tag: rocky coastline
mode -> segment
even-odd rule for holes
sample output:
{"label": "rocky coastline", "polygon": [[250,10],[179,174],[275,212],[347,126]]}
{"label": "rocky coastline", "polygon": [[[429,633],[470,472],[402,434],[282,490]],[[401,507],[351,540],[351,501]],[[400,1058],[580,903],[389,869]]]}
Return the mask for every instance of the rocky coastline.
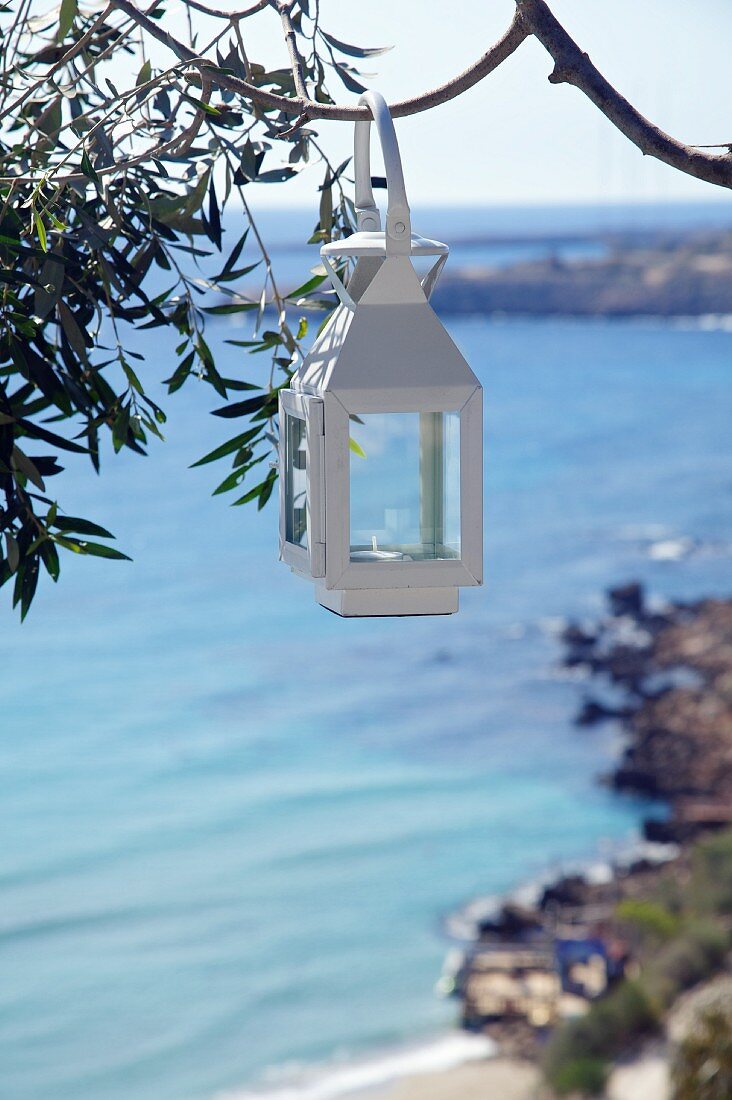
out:
{"label": "rocky coastline", "polygon": [[660,610],[648,608],[641,585],[633,582],[608,592],[610,615],[594,627],[573,623],[563,631],[564,666],[586,668],[595,682],[615,690],[616,700],[610,703],[599,691],[587,691],[576,721],[584,727],[609,719],[619,722],[626,741],[622,757],[607,780],[616,789],[663,800],[669,807],[668,818],[649,817],[644,824],[645,837],[650,841],[685,843],[703,831],[732,825],[732,599],[707,599],[689,604],[677,603]]}
{"label": "rocky coastline", "polygon": [[[700,865],[716,868],[728,892],[732,870],[732,599],[713,599],[659,606],[648,603],[640,583],[632,582],[608,591],[608,615],[594,623],[571,622],[561,632],[562,666],[587,673],[576,722],[584,730],[606,720],[620,724],[625,746],[611,773],[602,779],[618,791],[647,797],[653,802],[643,826],[649,853],[616,862],[601,875],[567,874],[541,888],[532,904],[509,899],[479,923],[477,939],[452,976],[464,1027],[490,1035],[505,1055],[543,1066],[553,1087],[562,1095],[559,1083],[584,1060],[605,1081],[617,1053],[635,1054],[650,1035],[656,1042],[683,991],[729,968],[732,943],[732,901],[726,892],[715,904],[713,929],[707,924],[708,897],[717,888],[700,874]],[[609,1034],[614,1026],[618,1034],[596,1059],[591,1040],[595,1016]],[[576,1095],[601,1095],[586,1083]]]}

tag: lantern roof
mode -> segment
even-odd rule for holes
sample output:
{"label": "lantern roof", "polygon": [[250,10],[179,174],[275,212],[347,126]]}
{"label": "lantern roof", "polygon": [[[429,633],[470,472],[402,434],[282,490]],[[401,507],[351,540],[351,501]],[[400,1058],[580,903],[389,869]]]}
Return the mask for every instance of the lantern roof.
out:
{"label": "lantern roof", "polygon": [[[355,233],[348,237],[330,242],[321,247],[320,254],[322,258],[358,256],[386,257],[388,246],[386,231],[372,231],[364,230]],[[449,252],[449,245],[412,233],[410,237],[412,256],[426,256],[430,255],[447,256]]]}
{"label": "lantern roof", "polygon": [[438,410],[459,409],[480,386],[475,375],[428,302],[419,279],[407,255],[382,260],[360,296],[355,310],[341,304],[293,377],[292,388],[315,394],[332,393],[352,412],[391,408],[395,411],[410,409]]}
{"label": "lantern roof", "polygon": [[[370,107],[381,141],[389,197],[384,229],[381,225],[381,214],[374,200],[370,173],[369,122],[356,122],[354,156],[358,231],[348,238],[327,243],[321,249],[321,258],[341,303],[292,378],[292,389],[308,394],[335,397],[348,412],[387,411],[455,411],[461,409],[480,386],[476,377],[427,301],[450,249],[445,244],[412,233],[400,155],[392,121],[383,96],[367,91],[360,99]],[[346,286],[341,280],[335,259],[353,257],[357,264]],[[421,256],[437,257],[426,277],[419,278],[411,259]]]}

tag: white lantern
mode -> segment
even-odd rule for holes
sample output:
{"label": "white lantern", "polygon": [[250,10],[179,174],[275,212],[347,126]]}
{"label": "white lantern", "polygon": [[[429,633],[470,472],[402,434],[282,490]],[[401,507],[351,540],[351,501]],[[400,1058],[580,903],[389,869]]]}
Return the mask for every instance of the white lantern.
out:
{"label": "white lantern", "polygon": [[[446,245],[412,234],[399,150],[391,117],[383,97],[369,90],[360,99],[373,113],[382,147],[388,188],[388,211],[383,231],[370,180],[370,122],[356,122],[354,155],[358,233],[323,246],[320,254],[341,303],[280,397],[280,557],[295,573],[314,581],[318,603],[342,616],[372,616],[450,614],[458,610],[458,588],[482,584],[482,387],[427,301],[449,251]],[[337,276],[336,262],[352,257],[357,262],[346,287]],[[420,279],[411,258],[436,257],[429,272]]]}

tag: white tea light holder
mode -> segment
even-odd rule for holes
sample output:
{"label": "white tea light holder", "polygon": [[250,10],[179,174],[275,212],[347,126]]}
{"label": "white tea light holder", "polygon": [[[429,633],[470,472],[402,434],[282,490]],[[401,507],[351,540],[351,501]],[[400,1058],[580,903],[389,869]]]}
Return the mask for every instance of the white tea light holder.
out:
{"label": "white tea light holder", "polygon": [[[428,302],[449,251],[447,245],[413,234],[396,134],[386,102],[380,94],[367,90],[358,101],[371,109],[382,148],[389,193],[385,229],[373,197],[370,175],[370,121],[355,123],[354,157],[358,232],[322,246],[320,254],[340,303],[280,397],[280,557],[295,573],[313,581],[319,604],[345,617],[451,614],[458,610],[458,588],[482,584],[482,387]],[[337,274],[337,262],[351,257],[357,262],[346,286]],[[419,278],[411,260],[423,256],[436,258],[426,276]]]}

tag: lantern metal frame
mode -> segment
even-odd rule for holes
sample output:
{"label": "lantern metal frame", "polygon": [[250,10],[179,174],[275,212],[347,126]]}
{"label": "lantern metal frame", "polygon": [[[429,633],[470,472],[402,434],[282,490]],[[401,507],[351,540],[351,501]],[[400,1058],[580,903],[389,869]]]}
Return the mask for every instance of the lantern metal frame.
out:
{"label": "lantern metal frame", "polygon": [[[384,230],[371,190],[369,145],[370,122],[356,122],[354,148],[358,232],[348,238],[323,245],[320,253],[340,303],[286,389],[280,392],[280,558],[298,574],[315,581],[318,602],[343,616],[448,614],[458,610],[458,587],[482,585],[483,563],[482,498],[482,387],[427,302],[450,250],[447,245],[413,234],[394,126],[383,97],[370,90],[358,101],[371,107],[382,147],[388,187],[388,208]],[[350,418],[372,413],[450,413],[459,415],[460,556],[420,560],[352,561],[350,501],[351,485]],[[287,416],[305,421],[307,547],[287,540]],[[340,279],[335,261],[354,256],[357,264],[346,286]],[[411,262],[414,256],[435,256],[435,263],[420,280]]]}
{"label": "lantern metal frame", "polygon": [[[324,402],[318,398],[289,391],[280,391],[280,469],[282,480],[280,496],[280,559],[300,574],[315,579],[325,577],[324,486],[323,470],[324,462]],[[303,421],[305,425],[306,463],[305,475],[307,546],[298,545],[288,540],[287,531],[288,491],[286,465],[287,460],[286,417],[294,417]]]}

